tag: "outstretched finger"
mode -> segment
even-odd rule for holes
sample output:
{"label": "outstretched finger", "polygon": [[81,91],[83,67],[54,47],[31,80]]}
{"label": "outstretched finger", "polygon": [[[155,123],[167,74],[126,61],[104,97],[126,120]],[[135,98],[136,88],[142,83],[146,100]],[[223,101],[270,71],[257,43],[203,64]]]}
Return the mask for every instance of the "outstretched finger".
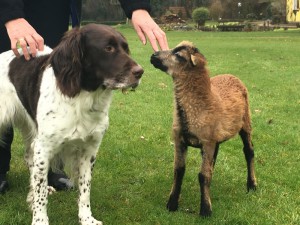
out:
{"label": "outstretched finger", "polygon": [[23,52],[23,54],[26,60],[29,60],[30,58],[30,57],[27,47],[27,43],[25,39],[23,38],[19,38],[17,43],[19,44]]}
{"label": "outstretched finger", "polygon": [[146,35],[147,35],[149,41],[152,47],[155,52],[158,51],[159,51],[159,49],[157,43],[157,39],[153,31],[149,31]]}
{"label": "outstretched finger", "polygon": [[146,45],[147,41],[147,40],[143,32],[140,28],[139,26],[135,26],[135,29],[138,36],[141,42],[145,45]]}
{"label": "outstretched finger", "polygon": [[160,30],[154,30],[153,33],[154,34],[157,41],[162,51],[163,50],[167,50],[169,49],[168,45],[167,38],[164,32]]}
{"label": "outstretched finger", "polygon": [[43,51],[44,49],[44,39],[37,33],[33,34],[32,36],[36,43],[37,47],[37,48],[39,51]]}
{"label": "outstretched finger", "polygon": [[33,56],[31,57],[35,57],[37,53],[37,45],[35,41],[32,37],[32,36],[29,35],[24,38],[26,39],[28,46],[29,44],[30,54]]}

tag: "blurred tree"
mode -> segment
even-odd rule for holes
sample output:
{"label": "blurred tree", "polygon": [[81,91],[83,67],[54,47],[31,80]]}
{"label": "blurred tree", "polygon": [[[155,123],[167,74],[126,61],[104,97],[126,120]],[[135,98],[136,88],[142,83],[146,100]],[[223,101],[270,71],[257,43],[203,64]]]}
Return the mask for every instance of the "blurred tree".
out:
{"label": "blurred tree", "polygon": [[280,22],[286,22],[286,0],[277,0],[272,3],[272,7],[270,11],[271,11],[272,17],[274,16],[272,15],[277,15],[275,16],[280,17]]}
{"label": "blurred tree", "polygon": [[151,2],[152,12],[151,10],[151,15],[155,17],[159,17],[163,15],[166,11],[166,9],[169,5],[168,6],[168,1],[154,0],[149,1]]}
{"label": "blurred tree", "polygon": [[[187,13],[190,19],[193,10],[199,7],[206,7],[210,9],[210,14],[213,19],[217,19],[220,17],[224,19],[236,19],[238,18],[245,19],[251,15],[251,18],[266,19],[271,19],[275,15],[284,17],[286,8],[286,0],[162,0],[150,0],[152,8],[151,16],[158,18],[165,14],[170,6],[178,6],[185,7]],[[102,21],[125,20],[126,18],[120,5],[118,0],[83,0],[83,9],[82,14],[83,20],[96,21],[102,22]]]}
{"label": "blurred tree", "polygon": [[126,18],[118,0],[83,0],[82,15],[82,19],[85,20],[101,22],[104,21],[115,21],[122,20]]}
{"label": "blurred tree", "polygon": [[192,1],[193,3],[192,7],[194,8],[201,7],[201,6],[204,7],[208,7],[210,4],[211,0],[194,0]]}
{"label": "blurred tree", "polygon": [[210,15],[212,19],[217,20],[218,20],[223,17],[224,9],[220,0],[213,0],[211,4],[209,9],[210,11]]}

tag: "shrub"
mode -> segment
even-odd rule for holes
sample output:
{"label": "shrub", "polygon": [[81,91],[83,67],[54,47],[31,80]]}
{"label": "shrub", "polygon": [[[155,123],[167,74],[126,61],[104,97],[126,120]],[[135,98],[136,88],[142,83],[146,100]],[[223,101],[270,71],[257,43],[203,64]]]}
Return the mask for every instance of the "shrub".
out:
{"label": "shrub", "polygon": [[198,28],[205,25],[205,21],[209,19],[209,10],[207,8],[203,7],[198,7],[200,8],[196,8],[192,13],[192,17],[195,23],[196,21]]}

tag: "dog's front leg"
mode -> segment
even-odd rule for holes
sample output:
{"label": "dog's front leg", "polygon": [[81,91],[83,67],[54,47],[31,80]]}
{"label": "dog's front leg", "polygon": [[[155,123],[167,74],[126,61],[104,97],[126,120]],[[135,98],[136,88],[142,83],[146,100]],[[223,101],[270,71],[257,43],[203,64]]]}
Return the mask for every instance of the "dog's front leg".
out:
{"label": "dog's front leg", "polygon": [[90,201],[90,194],[91,182],[92,170],[95,162],[97,150],[98,150],[98,147],[92,149],[91,151],[91,148],[83,150],[80,158],[79,159],[79,177],[78,181],[79,193],[78,208],[79,206],[79,220],[82,225],[102,225],[102,222],[95,219],[92,215]]}
{"label": "dog's front leg", "polygon": [[32,202],[32,206],[33,216],[32,221],[32,225],[48,225],[49,223],[47,213],[48,192],[47,183],[48,183],[47,178],[48,171],[50,158],[51,158],[49,149],[45,148],[39,140],[33,146],[34,151],[33,158],[33,165],[31,171],[30,183],[31,185],[31,190],[28,196],[27,200]]}

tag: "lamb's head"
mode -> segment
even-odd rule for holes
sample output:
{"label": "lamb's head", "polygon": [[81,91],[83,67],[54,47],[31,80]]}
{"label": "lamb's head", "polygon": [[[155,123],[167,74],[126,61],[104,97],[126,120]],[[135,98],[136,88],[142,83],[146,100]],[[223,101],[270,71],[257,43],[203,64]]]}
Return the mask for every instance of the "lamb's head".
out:
{"label": "lamb's head", "polygon": [[175,77],[176,76],[190,73],[192,71],[198,71],[204,68],[206,64],[206,59],[192,43],[187,41],[183,41],[174,48],[170,50],[162,51],[158,51],[154,53],[151,57],[151,63],[157,68]]}

